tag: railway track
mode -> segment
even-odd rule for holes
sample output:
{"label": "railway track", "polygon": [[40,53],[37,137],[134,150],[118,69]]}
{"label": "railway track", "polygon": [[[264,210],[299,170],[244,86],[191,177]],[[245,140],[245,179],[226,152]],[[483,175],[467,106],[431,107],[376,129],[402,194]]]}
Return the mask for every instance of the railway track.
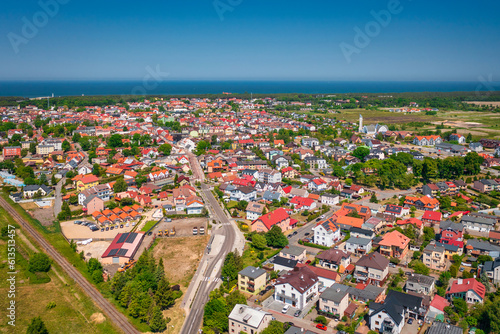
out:
{"label": "railway track", "polygon": [[0,197],[0,204],[20,225],[26,232],[30,234],[32,238],[36,240],[41,247],[48,255],[52,257],[55,262],[61,266],[61,267],[82,289],[108,317],[110,321],[111,321],[126,334],[135,334],[140,333],[132,324],[128,322],[127,318],[121,313],[106,299],[99,292],[93,285],[58,252],[51,244],[47,242],[43,236],[22,217],[4,198]]}

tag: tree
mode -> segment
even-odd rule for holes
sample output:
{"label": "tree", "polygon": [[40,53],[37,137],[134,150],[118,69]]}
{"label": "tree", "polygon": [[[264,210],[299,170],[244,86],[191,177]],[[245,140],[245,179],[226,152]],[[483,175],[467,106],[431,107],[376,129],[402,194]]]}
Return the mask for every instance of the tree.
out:
{"label": "tree", "polygon": [[170,144],[166,143],[158,147],[158,151],[162,152],[164,155],[169,156],[171,154],[172,146]]}
{"label": "tree", "polygon": [[242,211],[245,210],[248,205],[248,202],[244,200],[240,201],[239,201],[237,205],[238,210]]}
{"label": "tree", "polygon": [[27,329],[26,333],[29,334],[47,334],[49,333],[45,325],[40,316],[34,318],[32,318],[31,322]]}
{"label": "tree", "polygon": [[108,146],[112,148],[121,147],[122,145],[122,136],[119,134],[114,134],[110,136],[108,140]]}
{"label": "tree", "polygon": [[460,317],[464,317],[468,312],[468,307],[466,302],[465,301],[465,300],[458,298],[454,298],[453,301],[454,308],[456,311],[460,316]]}
{"label": "tree", "polygon": [[126,191],[128,189],[128,185],[127,184],[124,180],[125,179],[121,178],[117,180],[113,186],[113,189],[114,193],[118,193]]}
{"label": "tree", "polygon": [[71,145],[70,144],[67,140],[64,140],[62,144],[62,148],[64,152],[66,152],[70,150],[71,149]]}
{"label": "tree", "polygon": [[327,321],[326,317],[320,315],[315,318],[314,322],[324,324],[322,325],[327,325],[328,321]]}
{"label": "tree", "polygon": [[267,328],[265,328],[262,332],[262,334],[284,334],[284,328],[283,323],[280,322],[276,320],[271,320]]}
{"label": "tree", "polygon": [[371,203],[378,203],[378,200],[375,193],[372,193],[370,200]]}
{"label": "tree", "polygon": [[410,262],[410,266],[414,271],[414,272],[419,274],[428,275],[430,270],[429,269],[424,263],[419,260],[414,260]]}
{"label": "tree", "polygon": [[98,177],[100,174],[100,168],[99,164],[95,163],[96,164],[93,164],[92,170],[92,174]]}
{"label": "tree", "polygon": [[260,234],[254,234],[252,237],[252,245],[257,249],[261,250],[265,248],[266,248],[267,244],[266,237]]}
{"label": "tree", "polygon": [[288,245],[288,239],[283,233],[280,227],[276,225],[274,225],[266,234],[267,245],[274,248],[282,248]]}
{"label": "tree", "polygon": [[69,197],[69,201],[71,205],[75,205],[78,204],[78,197],[76,195],[72,195]]}
{"label": "tree", "polygon": [[368,147],[360,146],[361,147],[357,147],[351,154],[352,156],[356,157],[362,161],[364,161],[364,158],[368,155],[370,154],[370,150]]}
{"label": "tree", "polygon": [[240,256],[237,251],[231,252],[226,256],[222,269],[221,274],[224,278],[224,282],[227,286],[232,281],[236,280],[238,276],[238,272],[243,269],[243,264]]}
{"label": "tree", "polygon": [[29,259],[29,263],[28,268],[30,272],[47,272],[50,270],[51,266],[50,260],[48,256],[44,253],[36,253]]}
{"label": "tree", "polygon": [[156,333],[165,331],[166,327],[166,322],[160,309],[158,306],[154,306],[150,322],[150,327],[152,332]]}

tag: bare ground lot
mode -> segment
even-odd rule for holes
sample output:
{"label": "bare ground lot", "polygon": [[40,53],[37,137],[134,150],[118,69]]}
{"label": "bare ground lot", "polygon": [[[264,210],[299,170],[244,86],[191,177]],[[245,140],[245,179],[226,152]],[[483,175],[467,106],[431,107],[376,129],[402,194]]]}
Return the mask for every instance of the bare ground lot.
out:
{"label": "bare ground lot", "polygon": [[158,234],[159,231],[165,231],[167,228],[170,232],[175,226],[176,233],[176,237],[183,237],[192,236],[194,227],[198,228],[203,227],[205,228],[205,233],[207,233],[207,226],[208,218],[187,218],[185,219],[173,219],[172,222],[167,222],[163,221],[154,228],[151,232]]}
{"label": "bare ground lot", "polygon": [[96,241],[90,243],[86,245],[78,245],[77,247],[77,251],[79,252],[83,251],[85,256],[87,259],[92,257],[93,258],[100,259],[101,257],[104,253],[111,243],[110,241]]}
{"label": "bare ground lot", "polygon": [[464,100],[464,103],[476,105],[481,106],[485,106],[483,105],[490,106],[500,106],[500,102],[490,101],[471,101],[465,102]]}
{"label": "bare ground lot", "polygon": [[[162,258],[164,263],[165,274],[171,284],[179,284],[184,294],[196,270],[203,255],[210,236],[206,236],[186,237],[160,238],[157,245],[154,247],[153,254],[156,259]],[[168,333],[174,334],[179,333],[185,318],[185,310],[181,308],[182,298],[179,298],[174,306],[169,309],[164,311],[164,315],[172,320],[167,325],[168,329]]]}
{"label": "bare ground lot", "polygon": [[41,224],[45,226],[49,226],[53,224],[53,222],[55,219],[53,212],[53,207],[41,208],[40,208],[34,203],[22,203],[21,206],[34,218],[40,221]]}

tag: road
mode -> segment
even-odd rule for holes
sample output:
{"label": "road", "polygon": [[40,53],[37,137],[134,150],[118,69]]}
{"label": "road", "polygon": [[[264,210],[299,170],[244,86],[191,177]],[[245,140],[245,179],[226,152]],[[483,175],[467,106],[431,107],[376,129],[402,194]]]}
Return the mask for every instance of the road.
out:
{"label": "road", "polygon": [[0,197],[0,205],[20,224],[21,228],[25,231],[40,245],[41,249],[51,257],[82,289],[107,316],[111,322],[113,322],[117,328],[121,329],[125,333],[139,333],[132,324],[129,323],[127,318],[121,313],[106,299],[99,292],[78,270],[51,245],[43,238],[41,234],[26,221],[24,219],[6,200]]}
{"label": "road", "polygon": [[[54,217],[57,218],[57,215],[61,212],[62,202],[62,193],[61,195],[62,186],[65,185],[66,179],[64,176],[57,184],[55,190],[54,208]],[[85,158],[84,159],[78,166],[82,166],[88,163],[88,155],[84,153]],[[75,147],[78,151],[82,151],[80,144],[76,143],[75,142]]]}
{"label": "road", "polygon": [[[204,311],[204,307],[209,298],[209,293],[215,289],[220,283],[220,275],[223,262],[227,254],[234,249],[237,238],[236,226],[230,220],[215,198],[207,185],[201,182],[201,191],[207,206],[211,208],[212,218],[216,220],[218,224],[213,235],[220,235],[224,236],[224,241],[218,253],[204,256],[197,271],[203,273],[203,275],[196,275],[193,279],[187,293],[188,296],[192,294],[194,289],[194,296],[187,300],[186,306],[189,310],[180,333],[183,334],[193,334],[197,333],[202,324],[202,320]],[[203,172],[194,154],[188,154],[193,172],[193,181],[198,181],[203,182],[204,178]]]}

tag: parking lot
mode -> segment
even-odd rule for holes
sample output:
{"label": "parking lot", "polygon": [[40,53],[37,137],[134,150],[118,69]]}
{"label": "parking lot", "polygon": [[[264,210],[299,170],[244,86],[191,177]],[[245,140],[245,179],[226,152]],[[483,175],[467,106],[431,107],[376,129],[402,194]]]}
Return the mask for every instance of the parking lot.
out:
{"label": "parking lot", "polygon": [[[81,240],[90,239],[88,238],[107,239],[111,240],[119,233],[124,233],[128,232],[133,228],[132,223],[129,223],[129,227],[126,227],[126,225],[122,225],[125,227],[106,231],[102,231],[100,229],[94,232],[88,227],[76,224],[72,221],[68,221],[66,222],[61,222],[60,224],[62,233],[66,236],[67,239]],[[89,220],[84,220],[87,222],[93,222]]]}
{"label": "parking lot", "polygon": [[154,228],[152,232],[157,234],[161,231],[169,230],[170,232],[175,227],[176,234],[175,236],[185,237],[186,236],[193,236],[193,228],[195,227],[199,230],[202,226],[205,230],[205,234],[207,234],[207,226],[208,218],[187,218],[185,219],[174,219],[170,222],[166,222],[165,219]]}

